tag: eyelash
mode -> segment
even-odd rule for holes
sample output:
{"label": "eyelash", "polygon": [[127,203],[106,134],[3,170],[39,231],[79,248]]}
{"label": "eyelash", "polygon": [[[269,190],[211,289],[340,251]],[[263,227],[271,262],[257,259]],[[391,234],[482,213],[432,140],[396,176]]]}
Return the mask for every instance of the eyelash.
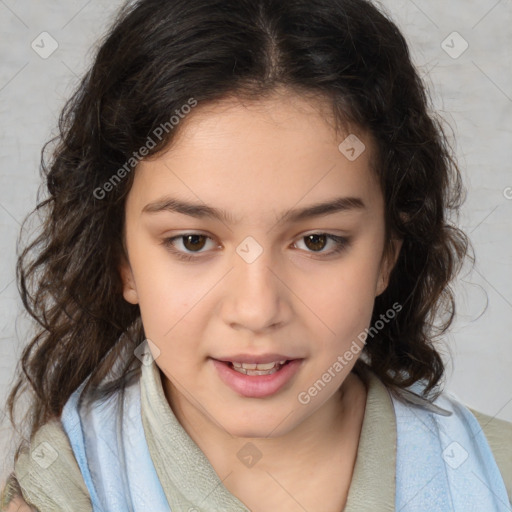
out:
{"label": "eyelash", "polygon": [[[173,244],[175,240],[181,239],[191,235],[204,236],[212,241],[212,238],[202,233],[183,233],[183,234],[169,238],[163,239],[162,244],[179,259],[183,261],[190,261],[197,260],[201,256],[194,256],[193,253],[184,253],[176,249]],[[315,233],[310,233],[301,237],[301,239],[314,235],[325,235],[328,239],[334,241],[336,244],[336,248],[327,253],[311,251],[309,253],[323,255],[326,257],[330,257],[340,253],[347,249],[351,240],[347,237],[343,237],[332,234],[320,232]],[[201,254],[199,251],[197,254]]]}

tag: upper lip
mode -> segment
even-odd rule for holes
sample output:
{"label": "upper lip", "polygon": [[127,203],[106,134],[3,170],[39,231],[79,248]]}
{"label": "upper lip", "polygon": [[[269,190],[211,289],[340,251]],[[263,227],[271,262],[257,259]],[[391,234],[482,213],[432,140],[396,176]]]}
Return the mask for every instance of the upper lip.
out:
{"label": "upper lip", "polygon": [[299,358],[291,357],[286,355],[271,353],[269,354],[262,354],[258,355],[254,354],[237,354],[232,356],[216,358],[218,361],[227,362],[252,363],[257,364],[262,364],[274,362],[284,361],[288,361]]}

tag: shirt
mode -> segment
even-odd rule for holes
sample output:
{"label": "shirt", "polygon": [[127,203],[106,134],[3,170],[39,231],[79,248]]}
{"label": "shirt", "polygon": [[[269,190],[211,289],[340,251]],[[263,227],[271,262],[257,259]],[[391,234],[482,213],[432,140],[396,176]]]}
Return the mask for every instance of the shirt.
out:
{"label": "shirt", "polygon": [[[150,455],[172,511],[187,510],[198,504],[205,510],[244,511],[250,510],[225,488],[207,458],[177,420],[164,394],[160,372],[156,364],[141,367],[141,415]],[[395,505],[396,424],[392,402],[387,387],[368,369],[360,375],[367,388],[365,412],[352,479],[344,512],[394,511]],[[64,510],[78,512],[92,511],[86,487],[68,441],[59,420],[53,420],[42,427],[35,435],[30,450],[22,451],[15,467],[15,478],[11,478],[4,493],[6,502],[17,490],[17,482],[26,501],[34,505],[40,512]],[[512,503],[512,424],[472,411],[482,426],[504,479],[509,497]],[[30,455],[44,443],[48,443],[57,454],[57,458],[45,469]]]}

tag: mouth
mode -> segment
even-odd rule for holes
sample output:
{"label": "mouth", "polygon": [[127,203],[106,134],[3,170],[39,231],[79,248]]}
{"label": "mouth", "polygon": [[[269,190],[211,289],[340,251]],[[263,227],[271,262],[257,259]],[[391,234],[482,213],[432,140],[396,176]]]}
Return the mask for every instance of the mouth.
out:
{"label": "mouth", "polygon": [[261,361],[262,357],[246,356],[238,356],[227,359],[211,359],[221,380],[229,387],[238,394],[245,397],[260,398],[270,396],[287,387],[301,367],[304,359],[296,359],[281,355],[268,355],[263,358],[267,361]]}

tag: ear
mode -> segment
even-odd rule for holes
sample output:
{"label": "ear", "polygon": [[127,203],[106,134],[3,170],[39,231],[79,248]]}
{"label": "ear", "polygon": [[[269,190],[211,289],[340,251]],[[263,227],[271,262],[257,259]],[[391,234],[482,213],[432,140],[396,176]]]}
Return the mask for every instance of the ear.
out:
{"label": "ear", "polygon": [[126,301],[132,304],[138,304],[138,295],[136,289],[135,282],[131,268],[129,263],[123,255],[121,262],[119,266],[119,270],[122,282],[123,288],[123,296]]}
{"label": "ear", "polygon": [[390,247],[384,252],[379,273],[375,296],[382,294],[386,289],[389,283],[389,278],[398,258],[403,242],[403,238],[391,238]]}

